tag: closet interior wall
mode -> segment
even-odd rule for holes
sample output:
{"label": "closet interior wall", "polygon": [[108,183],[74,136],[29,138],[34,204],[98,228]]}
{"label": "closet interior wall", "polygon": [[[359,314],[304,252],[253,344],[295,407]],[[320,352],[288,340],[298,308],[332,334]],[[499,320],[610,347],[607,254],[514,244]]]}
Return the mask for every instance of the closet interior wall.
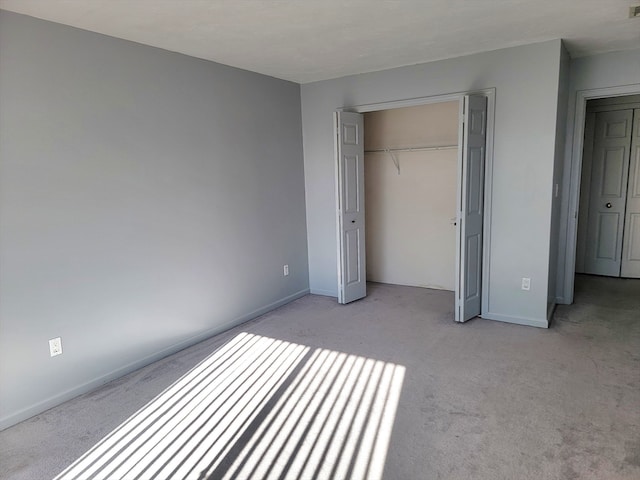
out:
{"label": "closet interior wall", "polygon": [[455,288],[455,261],[456,229],[454,221],[456,207],[459,109],[459,101],[455,101],[365,113],[364,117],[365,161],[365,201],[367,281],[451,290]]}

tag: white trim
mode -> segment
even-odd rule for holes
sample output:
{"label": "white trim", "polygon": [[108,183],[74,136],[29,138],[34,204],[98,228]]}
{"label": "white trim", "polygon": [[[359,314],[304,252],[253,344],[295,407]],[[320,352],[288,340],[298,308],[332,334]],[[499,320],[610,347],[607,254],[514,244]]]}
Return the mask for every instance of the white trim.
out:
{"label": "white trim", "polygon": [[365,113],[369,112],[417,106],[429,104],[442,103],[450,101],[458,101],[466,95],[476,94],[487,95],[487,92],[491,91],[495,92],[495,88],[485,90],[469,92],[461,92],[427,97],[423,97],[378,103],[352,106],[343,108],[338,110],[350,111],[358,113]]}
{"label": "white trim", "polygon": [[337,261],[336,267],[337,269],[337,302],[344,305],[344,290],[342,274],[342,221],[342,214],[341,198],[342,186],[340,181],[342,176],[340,170],[341,160],[339,157],[339,132],[340,126],[339,115],[336,110],[333,115],[333,132],[334,154],[335,197],[336,213],[336,223]]}
{"label": "white trim", "polygon": [[605,105],[601,105],[593,107],[587,109],[587,113],[594,113],[614,111],[634,109],[640,108],[640,102],[632,102],[628,103],[624,103]]}
{"label": "white trim", "polygon": [[640,94],[640,83],[620,86],[581,90],[576,93],[575,111],[573,125],[573,137],[571,154],[569,196],[569,203],[567,216],[564,278],[564,285],[562,298],[563,302],[569,304],[573,303],[574,293],[574,284],[577,238],[577,224],[579,205],[579,198],[582,163],[583,142],[587,100],[601,98]]}
{"label": "white trim", "polygon": [[489,273],[490,263],[491,227],[492,205],[494,136],[496,91],[495,87],[486,89],[460,92],[454,93],[377,103],[335,108],[335,110],[362,113],[446,102],[451,101],[461,101],[467,95],[482,95],[487,97],[487,119],[484,200],[483,229],[483,253],[481,317],[489,312]]}
{"label": "white trim", "polygon": [[454,320],[457,322],[464,322],[463,315],[463,302],[461,296],[461,281],[463,268],[461,263],[462,233],[463,170],[464,152],[465,147],[464,143],[465,137],[464,133],[467,120],[465,116],[466,108],[468,98],[465,94],[459,101],[458,144],[456,178],[456,240],[455,261],[454,306]]}
{"label": "white trim", "polygon": [[309,289],[304,289],[241,316],[172,345],[160,351],[93,379],[78,386],[12,413],[0,419],[0,431],[71,399],[94,390],[111,381],[135,371],[159,360],[205,340],[209,338],[260,316],[304,296],[309,293]]}
{"label": "white trim", "polygon": [[331,297],[335,298],[339,297],[335,291],[326,290],[322,289],[311,289],[309,294],[315,295]]}
{"label": "white trim", "polygon": [[480,316],[484,319],[527,326],[542,328],[549,328],[549,323],[546,319],[541,319],[525,317],[510,316],[506,315],[492,313],[488,312]]}
{"label": "white trim", "polygon": [[493,186],[493,162],[494,148],[495,114],[496,90],[493,88],[486,91],[487,101],[487,118],[486,141],[484,192],[483,231],[483,251],[481,317],[490,311],[489,295],[490,289],[490,281],[489,268],[491,264],[491,230],[492,208]]}

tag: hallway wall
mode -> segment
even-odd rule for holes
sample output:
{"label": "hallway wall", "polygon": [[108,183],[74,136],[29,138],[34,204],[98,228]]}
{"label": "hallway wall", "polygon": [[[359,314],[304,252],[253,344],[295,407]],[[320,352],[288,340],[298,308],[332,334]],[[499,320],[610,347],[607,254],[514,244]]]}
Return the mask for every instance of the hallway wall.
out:
{"label": "hallway wall", "polygon": [[556,299],[557,303],[569,303],[571,295],[570,287],[573,283],[574,271],[566,271],[566,262],[567,258],[575,255],[574,223],[577,218],[577,211],[572,210],[571,199],[571,182],[581,173],[572,168],[572,160],[574,139],[574,125],[577,95],[579,91],[617,87],[624,87],[636,93],[640,93],[640,49],[636,49],[573,59],[570,65],[570,80],[567,111],[566,128],[566,139],[564,152],[562,185],[561,189],[562,195],[560,225],[558,240],[557,278]]}

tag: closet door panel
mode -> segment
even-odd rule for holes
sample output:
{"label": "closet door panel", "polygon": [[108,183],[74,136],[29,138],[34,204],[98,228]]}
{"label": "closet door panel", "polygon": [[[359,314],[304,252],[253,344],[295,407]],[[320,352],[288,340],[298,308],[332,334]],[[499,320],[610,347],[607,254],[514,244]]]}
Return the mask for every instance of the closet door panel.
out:
{"label": "closet door panel", "polygon": [[625,222],[622,256],[621,277],[640,278],[640,109],[635,109],[633,118],[633,132],[631,142],[631,151],[629,169],[629,176],[627,192]]}
{"label": "closet door panel", "polygon": [[600,112],[596,114],[592,159],[591,182],[584,271],[586,273],[609,276],[620,276],[626,201],[629,172],[629,152],[631,140],[633,109],[616,111]]}
{"label": "closet door panel", "polygon": [[487,97],[471,95],[464,98],[461,130],[462,144],[459,169],[458,220],[456,287],[456,300],[455,319],[459,322],[464,322],[480,314],[481,308],[482,253],[484,172],[486,148]]}
{"label": "closet door panel", "polygon": [[336,156],[337,201],[338,279],[338,303],[345,304],[366,296],[366,272],[364,178],[364,134],[363,115],[349,112],[335,112],[334,121],[336,136],[335,152]]}

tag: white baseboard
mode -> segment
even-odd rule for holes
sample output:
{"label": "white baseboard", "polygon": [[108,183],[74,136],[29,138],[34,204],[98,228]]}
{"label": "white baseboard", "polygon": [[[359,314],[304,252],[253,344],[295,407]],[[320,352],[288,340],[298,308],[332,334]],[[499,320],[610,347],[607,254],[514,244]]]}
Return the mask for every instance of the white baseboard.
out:
{"label": "white baseboard", "polygon": [[481,314],[483,319],[493,320],[507,323],[511,323],[520,325],[536,327],[541,328],[548,328],[549,323],[546,319],[542,319],[523,317],[511,316],[499,314],[491,313],[490,312]]}
{"label": "white baseboard", "polygon": [[329,297],[337,298],[337,293],[334,291],[325,290],[321,289],[312,289],[314,288],[310,289],[310,293],[314,295],[328,296]]}
{"label": "white baseboard", "polygon": [[0,431],[12,426],[82,394],[89,392],[115,379],[130,373],[177,352],[207,339],[215,335],[239,325],[304,296],[309,294],[309,289],[304,289],[239,317],[233,320],[217,326],[149,355],[106,374],[91,380],[66,391],[48,398],[42,401],[0,418]]}

